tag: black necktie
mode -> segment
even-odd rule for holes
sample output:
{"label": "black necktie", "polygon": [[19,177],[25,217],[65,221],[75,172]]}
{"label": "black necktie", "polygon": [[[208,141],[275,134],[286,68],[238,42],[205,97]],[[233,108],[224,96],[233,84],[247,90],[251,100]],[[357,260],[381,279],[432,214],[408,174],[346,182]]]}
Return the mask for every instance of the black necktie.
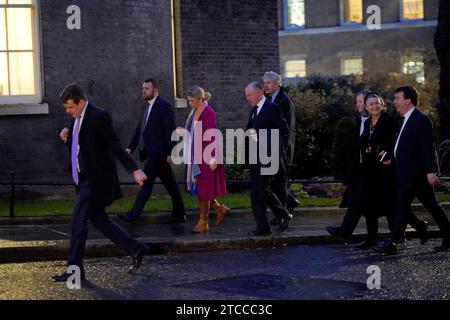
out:
{"label": "black necktie", "polygon": [[255,128],[255,125],[257,113],[257,107],[254,107],[250,116],[250,120],[249,125],[250,128]]}
{"label": "black necktie", "polygon": [[257,111],[258,107],[256,107],[258,106],[254,107],[254,109],[252,113],[252,119],[255,119],[257,115]]}
{"label": "black necktie", "polygon": [[145,111],[141,120],[141,127],[139,140],[139,144],[140,150],[145,150],[145,144],[143,136],[147,122],[147,120],[150,106],[148,103],[147,108],[145,108]]}

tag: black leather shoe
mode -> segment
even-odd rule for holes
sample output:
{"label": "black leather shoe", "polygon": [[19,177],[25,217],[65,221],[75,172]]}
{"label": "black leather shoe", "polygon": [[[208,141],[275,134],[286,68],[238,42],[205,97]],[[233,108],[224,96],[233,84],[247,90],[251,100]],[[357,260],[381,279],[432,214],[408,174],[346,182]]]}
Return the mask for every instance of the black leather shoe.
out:
{"label": "black leather shoe", "polygon": [[364,250],[368,250],[376,246],[377,242],[375,241],[367,241],[366,239],[366,241],[362,243],[359,247],[359,249]]}
{"label": "black leather shoe", "polygon": [[434,250],[437,252],[445,252],[449,250],[450,246],[450,238],[444,238],[442,241],[441,245],[439,246],[434,247]]}
{"label": "black leather shoe", "polygon": [[330,235],[346,243],[347,243],[350,241],[350,237],[349,237],[346,235],[344,233],[341,227],[336,227],[328,226],[325,228]]}
{"label": "black leather shoe", "polygon": [[266,230],[257,230],[251,231],[247,234],[252,237],[257,236],[264,236],[271,235],[272,233],[270,229]]}
{"label": "black leather shoe", "polygon": [[129,272],[131,274],[135,273],[140,267],[141,267],[144,256],[147,252],[147,248],[148,247],[144,246],[140,248],[134,256],[132,256],[133,261],[133,265],[130,267]]}
{"label": "black leather shoe", "polygon": [[392,254],[398,254],[398,245],[394,243],[393,243],[391,239],[386,239],[383,244],[382,247],[378,247],[374,248],[376,251],[386,254],[394,255]]}
{"label": "black leather shoe", "polygon": [[277,217],[273,218],[270,222],[270,224],[274,226],[282,224],[281,223],[282,219]]}
{"label": "black leather shoe", "polygon": [[120,219],[129,223],[130,223],[134,224],[138,222],[139,218],[132,216],[128,213],[122,214],[124,213],[121,213],[117,215],[119,219]]}
{"label": "black leather shoe", "polygon": [[290,203],[288,203],[287,208],[287,209],[290,213],[291,214],[295,213],[294,212],[294,209],[299,206],[300,206],[300,202],[296,199],[294,199],[294,201]]}
{"label": "black leather shoe", "polygon": [[171,219],[171,223],[187,223],[187,218],[186,214],[182,215],[174,215],[172,221]]}
{"label": "black leather shoe", "polygon": [[428,232],[428,222],[426,221],[422,221],[421,223],[421,227],[416,230],[418,234],[419,240],[420,238],[421,245],[423,245],[427,243],[429,237]]}
{"label": "black leather shoe", "polygon": [[287,218],[282,219],[282,220],[277,230],[278,233],[280,233],[284,231],[288,228],[289,224],[293,217],[292,214],[288,214]]}
{"label": "black leather shoe", "polygon": [[[63,273],[58,275],[53,276],[52,278],[54,281],[55,282],[67,282],[68,278],[74,275],[73,274],[66,271],[66,272]],[[85,280],[85,274],[83,271],[81,274],[81,280]]]}

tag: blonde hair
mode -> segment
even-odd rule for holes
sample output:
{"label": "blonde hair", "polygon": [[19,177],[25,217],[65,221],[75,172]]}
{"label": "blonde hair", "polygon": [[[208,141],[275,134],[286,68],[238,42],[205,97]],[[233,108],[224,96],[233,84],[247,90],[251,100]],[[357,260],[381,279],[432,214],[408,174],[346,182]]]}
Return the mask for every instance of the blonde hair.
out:
{"label": "blonde hair", "polygon": [[364,103],[367,107],[367,103],[369,99],[374,98],[379,99],[381,107],[381,109],[385,111],[387,108],[385,107],[385,103],[381,96],[379,95],[375,92],[370,92],[365,96],[365,100]]}
{"label": "blonde hair", "polygon": [[187,95],[188,97],[192,97],[196,99],[209,101],[210,100],[212,96],[210,92],[207,92],[202,88],[198,86],[193,86],[188,90]]}

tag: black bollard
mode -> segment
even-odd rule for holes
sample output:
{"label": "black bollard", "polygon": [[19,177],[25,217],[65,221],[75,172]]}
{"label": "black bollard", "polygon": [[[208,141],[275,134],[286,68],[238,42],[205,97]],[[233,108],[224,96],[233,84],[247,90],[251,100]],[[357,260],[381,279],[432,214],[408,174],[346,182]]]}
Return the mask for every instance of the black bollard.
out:
{"label": "black bollard", "polygon": [[13,171],[10,172],[11,176],[11,194],[10,211],[10,218],[14,218],[14,214],[15,196],[15,183],[14,178],[15,172]]}

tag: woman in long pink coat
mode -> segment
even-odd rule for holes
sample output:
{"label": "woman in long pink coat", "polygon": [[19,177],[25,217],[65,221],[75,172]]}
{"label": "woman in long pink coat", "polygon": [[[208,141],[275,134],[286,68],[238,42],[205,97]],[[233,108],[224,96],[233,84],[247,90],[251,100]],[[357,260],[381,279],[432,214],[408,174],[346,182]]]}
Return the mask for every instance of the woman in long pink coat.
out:
{"label": "woman in long pink coat", "polygon": [[226,194],[226,183],[221,146],[215,138],[214,131],[218,132],[216,114],[214,110],[208,103],[211,94],[207,93],[200,87],[196,87],[189,88],[188,95],[188,100],[192,110],[186,124],[187,136],[185,140],[187,143],[184,151],[189,161],[187,161],[187,189],[194,195],[198,195],[199,203],[199,220],[196,226],[192,230],[193,233],[201,233],[209,231],[208,219],[210,206],[214,207],[216,211],[216,225],[220,224],[230,209],[217,201],[217,198]]}

